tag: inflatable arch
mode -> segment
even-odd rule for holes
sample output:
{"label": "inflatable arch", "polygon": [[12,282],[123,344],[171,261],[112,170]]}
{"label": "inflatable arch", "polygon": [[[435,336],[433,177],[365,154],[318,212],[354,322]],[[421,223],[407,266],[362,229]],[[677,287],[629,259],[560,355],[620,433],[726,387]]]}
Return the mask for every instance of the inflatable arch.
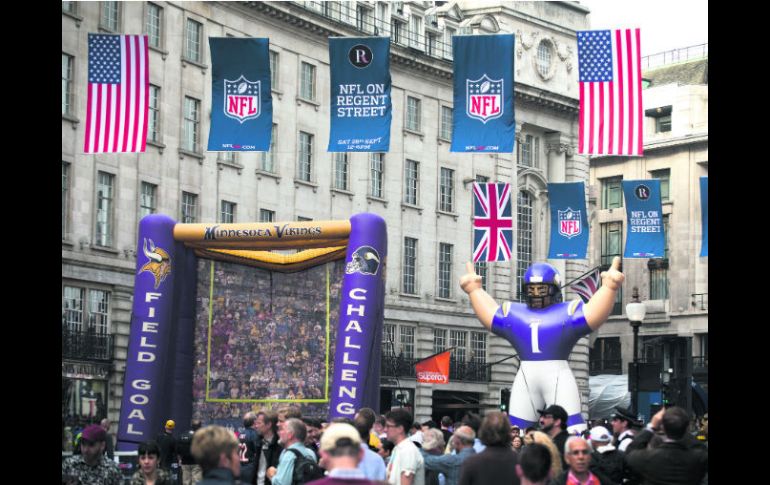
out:
{"label": "inflatable arch", "polygon": [[[145,216],[139,223],[136,275],[118,437],[118,450],[135,450],[139,443],[153,438],[162,430],[166,419],[174,419],[180,430],[189,429],[196,397],[201,402],[277,403],[316,403],[329,417],[352,416],[359,407],[370,407],[379,412],[379,383],[387,246],[386,222],[378,215],[363,213],[342,221],[314,221],[271,223],[217,224],[182,224],[163,214]],[[312,350],[296,351],[292,346],[301,346],[310,330],[322,327],[305,325],[306,317],[326,321],[325,356],[303,365],[316,371],[325,376],[322,394],[313,396],[275,395],[244,399],[237,389],[223,399],[211,388],[212,344],[226,346],[249,334],[247,327],[223,338],[218,322],[226,311],[231,330],[247,320],[253,334],[264,339],[236,356],[236,360],[214,361],[221,377],[250,365],[242,362],[253,353],[270,352],[274,363],[276,347],[306,357],[322,346],[312,337]],[[283,316],[260,310],[260,298],[269,292],[270,308],[302,300],[301,286],[326,296],[326,303],[314,303],[314,308],[326,308],[309,316],[297,311],[285,310],[294,318],[275,325]],[[252,390],[285,370],[282,363],[279,370],[255,369],[251,363]],[[240,299],[239,311],[221,310],[218,321],[213,308],[229,303],[248,286],[247,296]],[[342,279],[335,282],[340,306],[330,305],[330,265]],[[264,323],[270,332],[281,331],[282,347],[265,340]],[[286,287],[280,299],[271,296],[274,278]],[[226,267],[237,268],[240,274],[223,276]],[[194,414],[206,423],[213,422],[198,409]],[[269,372],[265,380],[254,379],[260,371]],[[304,325],[301,338],[292,334]],[[249,382],[237,384],[248,392]],[[322,275],[312,283],[311,274]],[[338,312],[336,323],[329,316]],[[207,362],[199,358],[205,350]],[[336,338],[330,339],[330,327]],[[320,287],[326,281],[325,293]],[[220,281],[215,284],[215,271]],[[234,410],[232,418],[240,418]],[[205,383],[205,397],[201,390]]]}

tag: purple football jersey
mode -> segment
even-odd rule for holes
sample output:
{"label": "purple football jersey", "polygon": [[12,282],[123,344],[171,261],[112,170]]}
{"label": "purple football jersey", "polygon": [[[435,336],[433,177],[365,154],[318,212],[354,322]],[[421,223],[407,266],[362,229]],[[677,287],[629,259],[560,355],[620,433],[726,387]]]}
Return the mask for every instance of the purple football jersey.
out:
{"label": "purple football jersey", "polygon": [[499,307],[494,316],[492,324],[492,332],[510,342],[523,361],[567,360],[573,347],[580,338],[591,333],[583,313],[583,302],[578,300],[554,304],[544,309],[530,309],[525,304],[508,302]]}

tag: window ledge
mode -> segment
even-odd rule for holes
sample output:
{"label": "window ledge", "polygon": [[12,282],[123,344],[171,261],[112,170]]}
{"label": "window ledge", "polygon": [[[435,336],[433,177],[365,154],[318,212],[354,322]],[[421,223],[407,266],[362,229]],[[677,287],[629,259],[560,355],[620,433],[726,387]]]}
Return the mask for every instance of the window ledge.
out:
{"label": "window ledge", "polygon": [[76,27],[80,28],[80,23],[81,23],[83,19],[84,18],[76,13],[65,11],[63,9],[62,14],[71,18],[75,20],[76,22]]}
{"label": "window ledge", "polygon": [[399,292],[399,296],[408,298],[412,299],[416,299],[418,300],[422,298],[422,297],[417,294],[409,294],[401,292],[400,294]]}
{"label": "window ledge", "polygon": [[434,296],[434,301],[441,302],[443,302],[457,304],[458,302],[456,299],[440,297],[436,296],[435,298]]}
{"label": "window ledge", "polygon": [[375,202],[382,203],[387,209],[388,203],[389,202],[385,199],[380,198],[372,196],[367,196],[368,205],[369,204],[373,203],[371,202]]}
{"label": "window ledge", "polygon": [[70,114],[63,113],[62,116],[62,120],[72,123],[72,128],[73,130],[77,129],[77,126],[80,122],[80,120],[76,117]]}
{"label": "window ledge", "polygon": [[158,148],[160,154],[164,154],[163,153],[166,147],[166,145],[162,143],[150,140],[147,140],[145,144],[153,146],[157,148]]}
{"label": "window ledge", "polygon": [[281,177],[278,174],[259,169],[256,169],[255,172],[256,175],[258,180],[261,180],[263,176],[267,177],[272,178],[275,180],[276,184],[280,184]]}
{"label": "window ledge", "polygon": [[443,145],[444,143],[451,144],[451,140],[440,136],[438,138],[437,136],[437,141],[438,145]]}
{"label": "window ledge", "polygon": [[354,193],[346,190],[335,188],[331,188],[331,191],[332,197],[336,197],[336,194],[339,194],[348,196],[349,200],[353,200]]}
{"label": "window ledge", "polygon": [[414,135],[419,136],[421,141],[424,139],[424,133],[407,128],[404,128],[403,131],[404,134],[410,134]]}
{"label": "window ledge", "polygon": [[276,94],[279,100],[282,100],[284,93],[283,91],[273,88],[271,88],[271,93]]}
{"label": "window ledge", "polygon": [[115,255],[119,255],[120,251],[111,247],[100,246],[94,245],[90,245],[91,249],[95,251],[107,253]]}
{"label": "window ledge", "polygon": [[204,74],[208,67],[206,64],[203,64],[193,60],[182,57],[181,61],[183,68],[187,68],[187,64],[190,64],[198,67],[201,68]]}
{"label": "window ledge", "polygon": [[243,165],[237,162],[233,161],[229,161],[218,159],[217,164],[219,170],[223,170],[226,166],[237,170],[238,175],[241,175],[242,171],[244,167]]}
{"label": "window ledge", "polygon": [[301,106],[303,103],[310,105],[314,107],[315,111],[319,111],[321,104],[318,102],[314,100],[309,99],[298,96],[296,96],[295,101],[296,99],[297,106]]}
{"label": "window ledge", "polygon": [[457,213],[439,210],[436,211],[437,214],[437,218],[440,218],[441,215],[452,217],[455,221],[457,221],[459,217]]}
{"label": "window ledge", "polygon": [[423,210],[423,208],[418,206],[403,202],[402,201],[401,207],[402,205],[402,212],[405,212],[407,208],[415,210],[417,210],[420,215],[422,214]]}
{"label": "window ledge", "polygon": [[154,51],[160,54],[163,60],[165,61],[168,55],[169,54],[167,50],[157,47],[149,45],[148,46],[149,50]]}
{"label": "window ledge", "polygon": [[182,148],[178,148],[178,152],[180,156],[180,159],[182,159],[186,156],[187,156],[198,159],[200,165],[202,165],[205,158],[205,157],[202,153],[192,152]]}
{"label": "window ledge", "polygon": [[62,239],[62,246],[67,248],[68,249],[73,249],[75,244],[74,241],[67,239]]}
{"label": "window ledge", "polygon": [[304,185],[312,188],[314,193],[316,193],[319,187],[316,183],[308,181],[297,179],[295,177],[294,182],[295,188],[297,188],[301,185]]}

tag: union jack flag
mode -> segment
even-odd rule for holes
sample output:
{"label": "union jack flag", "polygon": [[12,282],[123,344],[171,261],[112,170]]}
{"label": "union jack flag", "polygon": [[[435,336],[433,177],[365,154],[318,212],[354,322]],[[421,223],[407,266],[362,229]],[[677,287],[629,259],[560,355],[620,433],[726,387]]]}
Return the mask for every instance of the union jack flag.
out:
{"label": "union jack flag", "polygon": [[580,296],[584,303],[588,303],[593,294],[599,289],[601,281],[600,278],[600,272],[599,268],[597,268],[584,278],[569,286],[570,288]]}
{"label": "union jack flag", "polygon": [[474,183],[474,218],[473,222],[474,232],[474,244],[473,259],[474,263],[480,261],[510,261],[513,244],[513,225],[510,184],[486,183]]}

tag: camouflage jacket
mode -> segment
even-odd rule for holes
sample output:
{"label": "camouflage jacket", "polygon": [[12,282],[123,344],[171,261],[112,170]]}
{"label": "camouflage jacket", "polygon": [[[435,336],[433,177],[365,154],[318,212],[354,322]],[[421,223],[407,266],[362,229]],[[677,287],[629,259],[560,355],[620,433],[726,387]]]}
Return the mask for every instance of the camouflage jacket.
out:
{"label": "camouflage jacket", "polygon": [[[155,485],[172,485],[170,473],[165,470],[158,468],[156,472],[156,476]],[[145,480],[142,475],[141,470],[137,470],[131,478],[130,485],[145,485]]]}
{"label": "camouflage jacket", "polygon": [[71,477],[78,478],[81,485],[120,485],[122,482],[122,476],[116,464],[103,456],[101,460],[93,467],[86,464],[81,454],[67,458],[62,464],[62,481],[66,483],[66,478]]}

